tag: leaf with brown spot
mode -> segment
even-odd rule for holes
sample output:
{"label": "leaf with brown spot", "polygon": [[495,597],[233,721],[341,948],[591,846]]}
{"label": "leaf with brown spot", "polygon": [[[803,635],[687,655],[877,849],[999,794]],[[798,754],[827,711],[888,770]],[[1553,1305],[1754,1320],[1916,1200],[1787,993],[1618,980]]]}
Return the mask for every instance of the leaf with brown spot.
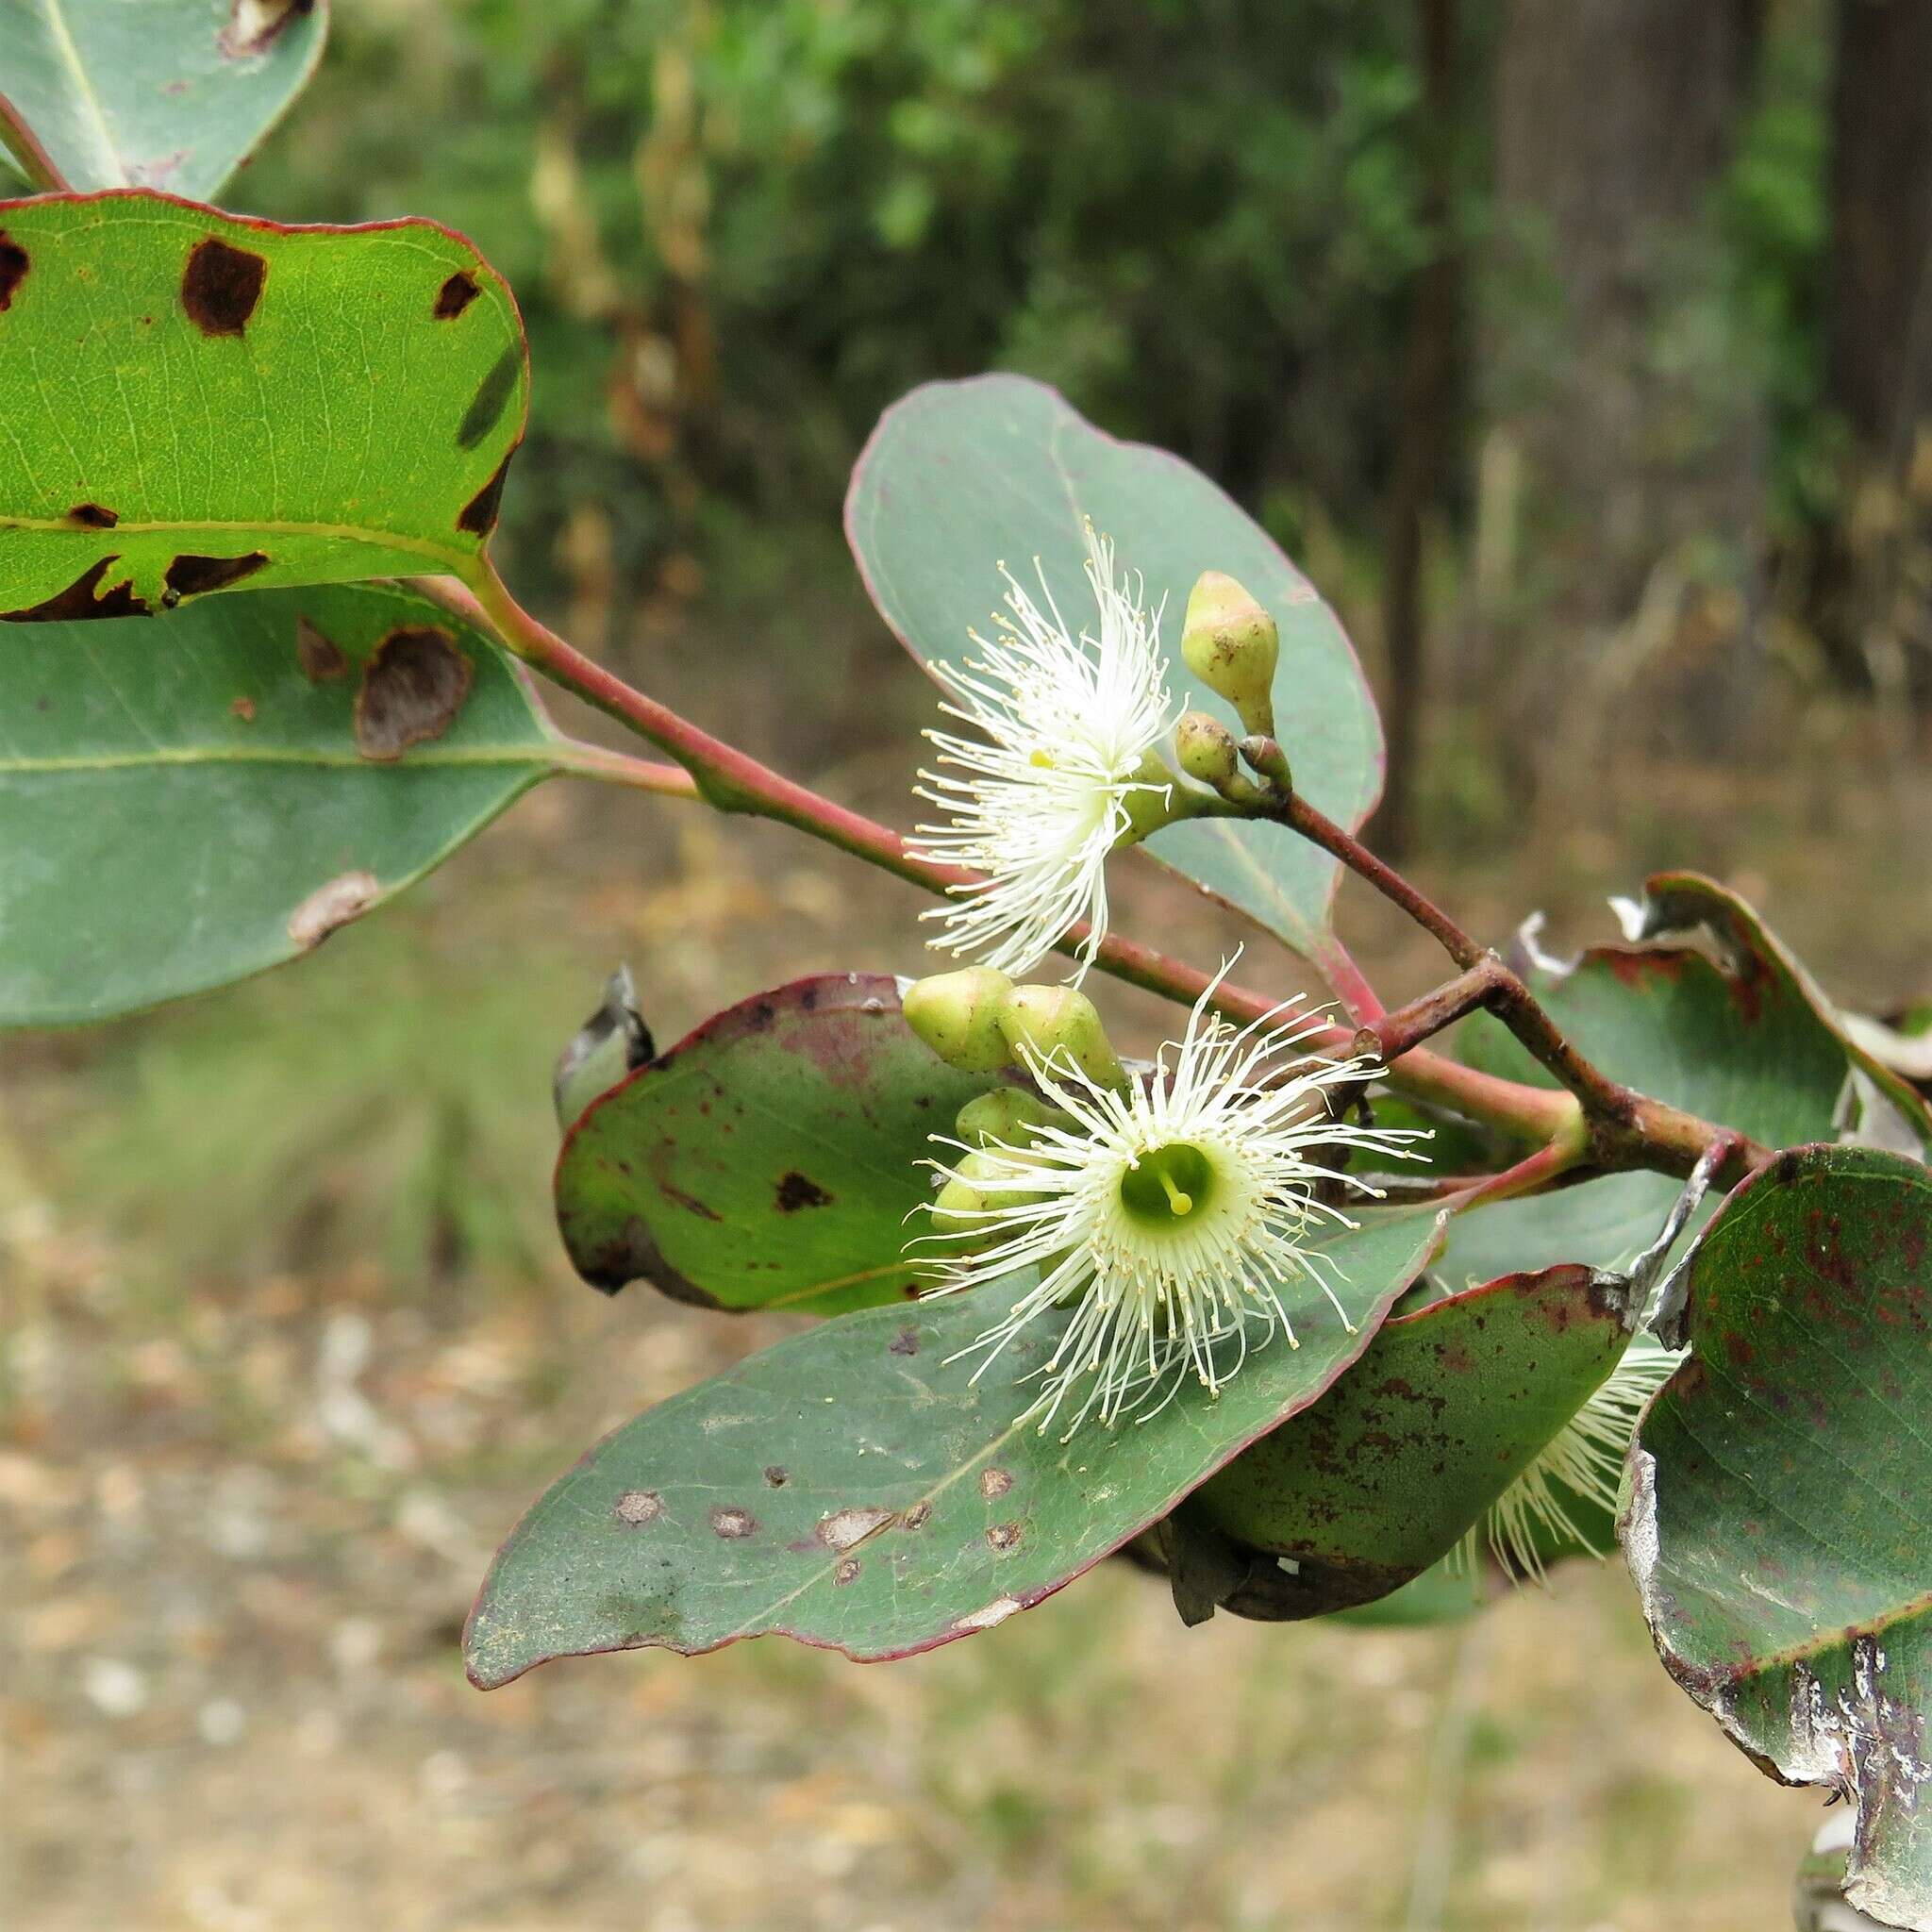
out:
{"label": "leaf with brown spot", "polygon": [[[990,1324],[1018,1282],[908,1309],[880,1307],[813,1326],[663,1404],[608,1436],[530,1508],[496,1558],[466,1629],[466,1657],[475,1681],[493,1687],[553,1657],[654,1644],[695,1654],[756,1634],[780,1633],[866,1659],[903,1656],[990,1628],[1057,1591],[1154,1523],[1250,1441],[1319,1398],[1366,1344],[1388,1307],[1428,1261],[1441,1227],[1434,1215],[1395,1211],[1322,1243],[1353,1332],[1306,1276],[1282,1289],[1303,1345],[1257,1349],[1215,1399],[1191,1381],[1165,1408],[1130,1427],[1084,1430],[1066,1444],[1023,1418],[1038,1385],[1025,1379],[1057,1340],[1065,1315],[1044,1319],[979,1379],[958,1352]],[[710,1520],[717,1497],[760,1495],[757,1536],[721,1539]],[[641,1488],[660,1495],[664,1508],[642,1539],[611,1513],[615,1498]],[[776,1452],[788,1475],[783,1489],[759,1491],[760,1473]],[[1011,1476],[1010,1490],[991,1500],[978,1478],[993,1467]],[[914,1357],[891,1350],[909,1319],[920,1336]]]}
{"label": "leaf with brown spot", "polygon": [[1890,1926],[1932,1927],[1932,1172],[1901,1156],[1848,1146],[1790,1152],[1737,1191],[1699,1242],[1689,1274],[1691,1358],[1651,1402],[1631,1451],[1623,1541],[1665,1668],[1757,1765],[1782,1781],[1818,1786],[1857,1807],[1845,1891],[1852,1904]]}
{"label": "leaf with brown spot", "polygon": [[1239,1457],[1190,1500],[1188,1515],[1269,1560],[1288,1556],[1299,1566],[1268,1614],[1309,1616],[1376,1600],[1415,1577],[1449,1552],[1611,1373],[1630,1341],[1621,1313],[1583,1267],[1508,1276],[1391,1318],[1329,1393]]}
{"label": "leaf with brown spot", "polygon": [[[593,1100],[569,1131],[557,1166],[554,1193],[566,1249],[584,1278],[608,1290],[640,1276],[696,1286],[727,1308],[796,1307],[822,1313],[902,1301],[915,1273],[906,1257],[909,1215],[928,1194],[930,1141],[989,1082],[946,1067],[904,1024],[895,980],[881,974],[809,977],[731,1008]],[[839,1174],[836,1191],[812,1177]]]}
{"label": "leaf with brown spot", "polygon": [[[9,851],[34,854],[34,863],[0,865],[0,1027],[92,1021],[224,983],[302,954],[345,922],[391,899],[557,766],[562,748],[509,659],[480,635],[408,589],[343,586],[201,597],[160,618],[72,624],[57,616],[0,635],[0,827]],[[372,764],[358,742],[347,673],[361,673],[398,632],[433,630],[468,662],[469,695],[435,741],[417,743],[400,768]]]}
{"label": "leaf with brown spot", "polygon": [[[143,192],[0,203],[0,224],[35,263],[4,316],[8,435],[0,439],[0,610],[32,609],[59,595],[102,554],[97,525],[75,516],[75,506],[112,506],[116,567],[137,604],[157,611],[182,598],[218,591],[426,574],[475,576],[526,408],[527,375],[521,325],[508,288],[464,240],[429,222],[409,221],[353,228],[280,228]],[[459,327],[437,321],[428,293],[457,275],[476,288]],[[421,300],[395,300],[394,290],[426,284]],[[176,450],[179,460],[153,461],[155,447]]]}
{"label": "leaf with brown spot", "polygon": [[4,86],[28,135],[20,134],[0,115],[0,143],[15,150],[33,139],[70,186],[82,191],[153,185],[210,201],[305,86],[321,57],[328,20],[323,0],[0,0],[0,49],[4,49]]}

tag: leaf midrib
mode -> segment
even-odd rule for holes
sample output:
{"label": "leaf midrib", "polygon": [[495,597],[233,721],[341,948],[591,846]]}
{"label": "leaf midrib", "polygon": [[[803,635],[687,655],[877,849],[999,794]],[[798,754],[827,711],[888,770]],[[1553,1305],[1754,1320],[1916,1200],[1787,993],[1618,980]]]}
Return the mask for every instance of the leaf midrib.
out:
{"label": "leaf midrib", "polygon": [[417,747],[399,759],[374,759],[353,752],[311,752],[291,747],[212,746],[156,747],[136,753],[89,755],[68,758],[17,758],[0,755],[0,776],[56,774],[206,764],[285,765],[378,772],[431,766],[561,765],[552,746],[504,744],[456,748]]}
{"label": "leaf midrib", "polygon": [[93,125],[108,172],[113,177],[95,185],[111,187],[134,185],[114,142],[100,101],[90,81],[64,17],[60,0],[41,0],[56,52],[72,75],[75,91]]}
{"label": "leaf midrib", "polygon": [[197,531],[229,534],[263,533],[283,537],[332,539],[372,547],[402,550],[435,560],[458,573],[472,561],[469,550],[445,546],[434,541],[400,532],[353,525],[278,520],[270,518],[124,520],[108,528],[82,527],[64,517],[47,518],[0,510],[0,528],[91,537],[105,546],[118,537]]}

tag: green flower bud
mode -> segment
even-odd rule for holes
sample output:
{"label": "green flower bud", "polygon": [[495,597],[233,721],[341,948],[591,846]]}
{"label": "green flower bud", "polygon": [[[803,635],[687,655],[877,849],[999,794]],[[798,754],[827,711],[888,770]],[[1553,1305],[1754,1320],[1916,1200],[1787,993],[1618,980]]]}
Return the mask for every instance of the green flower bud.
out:
{"label": "green flower bud", "polygon": [[959,1139],[980,1148],[995,1142],[1011,1147],[1030,1145],[1041,1126],[1066,1122],[1067,1116],[1035,1094],[1017,1088],[1002,1087],[970,1100],[957,1116],[956,1128]]}
{"label": "green flower bud", "polygon": [[1191,710],[1183,714],[1176,726],[1177,752],[1181,768],[1189,776],[1221,791],[1237,775],[1240,765],[1233,733],[1205,710]]}
{"label": "green flower bud", "polygon": [[1116,1090],[1125,1085],[1126,1075],[1107,1037],[1098,1010],[1085,994],[1071,987],[1020,986],[1013,989],[999,1009],[999,1024],[1016,1064],[1026,1065],[1020,1049],[1029,1047],[1037,1060],[1068,1058],[1096,1085]]}
{"label": "green flower bud", "polygon": [[958,1242],[972,1243],[976,1238],[982,1241],[1000,1231],[985,1218],[989,1210],[1012,1208],[1039,1202],[1042,1195],[1008,1187],[991,1189],[983,1185],[990,1177],[1012,1172],[1008,1163],[990,1153],[973,1152],[963,1157],[938,1193],[931,1207],[932,1233]]}
{"label": "green flower bud", "polygon": [[1278,631],[1273,617],[1241,585],[1223,572],[1206,571],[1190,594],[1183,629],[1182,651],[1187,665],[1203,683],[1236,708],[1248,733],[1273,736],[1274,729],[1272,691],[1278,655]]}
{"label": "green flower bud", "polygon": [[1007,1066],[1010,1052],[998,1017],[1004,1002],[1013,990],[1008,975],[990,966],[974,966],[921,979],[908,989],[902,999],[903,1015],[915,1034],[941,1059],[964,1072],[993,1073]]}
{"label": "green flower bud", "polygon": [[1137,788],[1126,792],[1122,801],[1130,824],[1120,844],[1139,842],[1184,814],[1175,808],[1183,802],[1174,773],[1157,752],[1149,752],[1135,774]]}
{"label": "green flower bud", "polygon": [[992,1204],[990,1196],[967,1181],[955,1177],[947,1180],[937,1194],[930,1209],[931,1233],[950,1241],[969,1241],[989,1232],[983,1217]]}

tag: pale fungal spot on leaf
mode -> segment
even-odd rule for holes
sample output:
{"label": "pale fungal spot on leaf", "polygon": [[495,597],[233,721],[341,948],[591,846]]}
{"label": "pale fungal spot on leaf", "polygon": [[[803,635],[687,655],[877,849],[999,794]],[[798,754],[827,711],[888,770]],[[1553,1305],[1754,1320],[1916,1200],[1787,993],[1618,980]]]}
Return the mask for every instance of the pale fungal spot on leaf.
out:
{"label": "pale fungal spot on leaf", "polygon": [[979,1485],[983,1497],[990,1502],[1006,1494],[1011,1490],[1013,1480],[1009,1473],[998,1467],[990,1467],[982,1473]]}
{"label": "pale fungal spot on leaf", "polygon": [[614,1513],[619,1521],[632,1527],[638,1527],[654,1521],[663,1512],[662,1497],[655,1491],[634,1490],[625,1491],[617,1499]]}
{"label": "pale fungal spot on leaf", "polygon": [[287,928],[290,939],[301,949],[311,950],[335,931],[365,913],[381,893],[376,876],[364,869],[342,874],[309,894],[291,914]]}
{"label": "pale fungal spot on leaf", "polygon": [[1023,1607],[1019,1600],[1011,1596],[1001,1595],[980,1609],[957,1619],[953,1626],[956,1632],[976,1632],[995,1627]]}
{"label": "pale fungal spot on leaf", "polygon": [[871,1535],[893,1518],[895,1511],[873,1506],[858,1506],[840,1510],[821,1520],[815,1531],[818,1540],[829,1548],[842,1552]]}
{"label": "pale fungal spot on leaf", "polygon": [[231,60],[260,57],[292,23],[312,13],[315,0],[234,0],[230,19],[217,42],[221,54]]}
{"label": "pale fungal spot on leaf", "polygon": [[836,1586],[845,1586],[856,1580],[861,1571],[859,1559],[848,1557],[841,1560],[834,1573],[834,1582]]}
{"label": "pale fungal spot on leaf", "polygon": [[719,1537],[728,1540],[741,1540],[751,1536],[757,1528],[756,1520],[749,1511],[739,1507],[720,1507],[710,1510],[710,1522],[713,1529]]}
{"label": "pale fungal spot on leaf", "polygon": [[1023,1538],[1023,1525],[1015,1521],[994,1525],[985,1533],[985,1539],[989,1546],[997,1554],[1007,1554],[1018,1547]]}

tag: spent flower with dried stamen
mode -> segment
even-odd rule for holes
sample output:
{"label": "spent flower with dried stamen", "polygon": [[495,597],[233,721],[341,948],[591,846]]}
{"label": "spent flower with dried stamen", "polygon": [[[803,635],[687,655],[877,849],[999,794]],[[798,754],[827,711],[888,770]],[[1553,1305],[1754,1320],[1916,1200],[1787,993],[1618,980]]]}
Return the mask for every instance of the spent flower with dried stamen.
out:
{"label": "spent flower with dried stamen", "polygon": [[1624,1457],[1645,1405],[1685,1358],[1684,1353],[1667,1350],[1644,1335],[1633,1341],[1610,1374],[1490,1509],[1478,1530],[1471,1530],[1463,1559],[1471,1558],[1479,1532],[1499,1564],[1515,1576],[1543,1580],[1545,1550],[1569,1542],[1598,1557],[1607,1556],[1572,1512],[1576,1499],[1602,1512],[1615,1513]]}
{"label": "spent flower with dried stamen", "polygon": [[1332,1060],[1306,1051],[1320,1022],[1288,1006],[1238,1030],[1208,1010],[1219,978],[1195,1006],[1182,1039],[1163,1048],[1150,1077],[1102,1086],[1061,1056],[1023,1056],[1039,1091],[1059,1114],[1033,1126],[1024,1144],[947,1142],[961,1158],[939,1168],[947,1184],[943,1234],[926,1237],[939,1294],[968,1291],[1034,1268],[1040,1276],[963,1354],[982,1356],[975,1380],[1030,1326],[1069,1307],[1072,1313],[1037,1374],[1042,1386],[1027,1415],[1044,1431],[1071,1402],[1068,1437],[1091,1416],[1107,1424],[1162,1407],[1191,1375],[1212,1394],[1241,1369],[1250,1350],[1279,1333],[1297,1347],[1283,1291],[1312,1281],[1351,1328],[1317,1237],[1325,1228],[1356,1223],[1321,1191],[1324,1183],[1375,1197],[1381,1191],[1328,1163],[1348,1149],[1389,1158],[1411,1158],[1407,1143],[1425,1135],[1337,1121],[1329,1101],[1379,1071],[1373,1058]]}
{"label": "spent flower with dried stamen", "polygon": [[1158,642],[1160,610],[1147,612],[1141,579],[1116,571],[1113,545],[1088,525],[1086,572],[1097,603],[1097,629],[1074,632],[1062,616],[1036,559],[1042,605],[1001,564],[1008,589],[991,638],[971,633],[978,654],[960,666],[932,667],[952,700],[941,708],[982,736],[928,730],[941,770],[922,773],[921,795],[950,813],[949,824],[920,825],[908,846],[916,856],[985,874],[926,915],[945,922],[934,946],[1018,974],[1037,963],[1081,920],[1090,923],[1074,977],[1083,977],[1108,927],[1106,860],[1117,846],[1150,830],[1173,796],[1174,779],[1155,749],[1174,719]]}

